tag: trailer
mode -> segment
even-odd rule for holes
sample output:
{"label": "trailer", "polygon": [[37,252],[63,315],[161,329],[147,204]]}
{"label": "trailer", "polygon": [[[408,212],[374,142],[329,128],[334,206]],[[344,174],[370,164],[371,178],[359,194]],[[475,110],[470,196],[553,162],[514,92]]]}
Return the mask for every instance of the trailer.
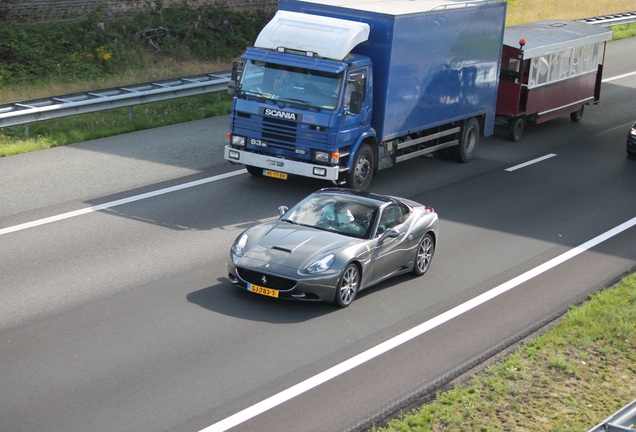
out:
{"label": "trailer", "polygon": [[612,38],[612,30],[578,21],[547,20],[506,27],[504,35],[500,77],[496,111],[498,124],[506,126],[508,130],[508,138],[512,141],[519,141],[523,135],[524,125],[528,122],[540,123],[569,114],[572,121],[577,122],[581,120],[585,106],[599,103],[606,42]]}
{"label": "trailer", "polygon": [[230,90],[233,95],[230,130],[224,158],[231,162],[244,164],[251,175],[286,179],[294,175],[326,180],[363,190],[367,188],[375,174],[398,163],[435,152],[443,153],[461,162],[473,160],[481,136],[493,134],[506,5],[498,0],[459,1],[455,0],[279,0],[277,13],[234,66]]}

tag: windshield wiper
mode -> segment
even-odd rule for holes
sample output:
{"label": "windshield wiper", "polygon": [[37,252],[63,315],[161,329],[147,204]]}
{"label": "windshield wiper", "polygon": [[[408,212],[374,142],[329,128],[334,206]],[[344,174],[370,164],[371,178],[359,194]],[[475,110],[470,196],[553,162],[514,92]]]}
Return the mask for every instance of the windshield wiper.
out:
{"label": "windshield wiper", "polygon": [[310,102],[302,99],[294,98],[283,98],[278,100],[281,102],[287,102],[293,104],[298,104],[304,107],[309,108],[313,108],[317,110],[318,111],[320,111],[320,107],[317,107]]}
{"label": "windshield wiper", "polygon": [[257,97],[265,99],[271,99],[272,95],[270,93],[266,93],[255,90],[249,89],[247,90],[243,90],[243,94]]}

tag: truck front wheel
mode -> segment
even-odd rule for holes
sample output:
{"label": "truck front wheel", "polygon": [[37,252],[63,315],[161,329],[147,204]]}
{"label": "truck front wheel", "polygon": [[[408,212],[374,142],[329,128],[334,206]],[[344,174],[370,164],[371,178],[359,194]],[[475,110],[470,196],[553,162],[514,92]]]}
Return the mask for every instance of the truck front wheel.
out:
{"label": "truck front wheel", "polygon": [[249,174],[260,177],[263,173],[263,169],[258,167],[247,165],[246,164],[246,168]]}
{"label": "truck front wheel", "polygon": [[355,155],[353,164],[351,165],[351,169],[347,175],[346,182],[349,187],[362,191],[366,190],[370,185],[374,170],[374,155],[371,147],[367,144],[362,144]]}
{"label": "truck front wheel", "polygon": [[475,155],[476,149],[479,143],[480,133],[480,126],[478,120],[475,118],[471,118],[466,123],[462,131],[462,137],[459,145],[451,148],[455,161],[466,163],[472,161]]}

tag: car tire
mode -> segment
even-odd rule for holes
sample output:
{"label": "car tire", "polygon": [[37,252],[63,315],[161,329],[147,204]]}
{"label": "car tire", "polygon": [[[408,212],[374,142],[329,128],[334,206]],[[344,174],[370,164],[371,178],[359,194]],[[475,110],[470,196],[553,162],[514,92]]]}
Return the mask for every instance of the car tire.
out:
{"label": "car tire", "polygon": [[573,122],[578,122],[582,119],[584,112],[584,105],[582,105],[580,109],[580,110],[570,113],[570,117]]}
{"label": "car tire", "polygon": [[262,168],[248,165],[246,165],[246,170],[249,171],[247,172],[253,176],[261,177],[263,174],[263,170]]}
{"label": "car tire", "polygon": [[412,273],[418,276],[420,276],[427,272],[429,268],[433,258],[435,250],[435,244],[433,238],[430,233],[426,233],[421,239],[416,252]]}
{"label": "car tire", "polygon": [[338,282],[334,302],[339,307],[344,308],[350,305],[356,297],[359,288],[360,278],[360,272],[358,268],[355,264],[351,263],[346,266],[346,267],[342,273]]}
{"label": "car tire", "polygon": [[353,164],[351,166],[351,171],[348,173],[346,181],[349,187],[362,191],[366,190],[370,186],[374,171],[374,155],[371,147],[367,144],[362,144],[356,153]]}

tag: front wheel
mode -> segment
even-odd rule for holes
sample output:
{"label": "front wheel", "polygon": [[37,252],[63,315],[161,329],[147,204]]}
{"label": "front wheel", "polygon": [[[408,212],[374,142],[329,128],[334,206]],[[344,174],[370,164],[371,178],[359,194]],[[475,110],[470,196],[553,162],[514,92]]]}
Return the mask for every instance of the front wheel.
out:
{"label": "front wheel", "polygon": [[418,246],[415,258],[415,260],[412,272],[416,275],[419,276],[423,275],[429,268],[433,258],[435,250],[435,244],[431,235],[427,233],[421,240]]}
{"label": "front wheel", "polygon": [[339,281],[336,287],[336,293],[334,303],[340,307],[344,308],[350,305],[355,298],[359,289],[360,275],[358,268],[355,264],[351,263],[345,269],[342,273]]}
{"label": "front wheel", "polygon": [[371,147],[367,144],[362,144],[355,155],[354,162],[351,166],[351,169],[347,176],[346,182],[349,187],[362,191],[366,190],[370,185],[374,170],[374,155]]}
{"label": "front wheel", "polygon": [[574,122],[578,122],[582,119],[584,112],[584,105],[582,105],[580,109],[580,110],[573,112],[570,115],[571,120]]}
{"label": "front wheel", "polygon": [[258,167],[247,165],[246,164],[246,169],[250,175],[259,177],[263,175],[263,169]]}
{"label": "front wheel", "polygon": [[480,133],[480,126],[478,120],[475,118],[470,118],[463,127],[461,142],[457,146],[451,147],[455,161],[466,163],[473,160],[475,155],[476,149],[479,143]]}

